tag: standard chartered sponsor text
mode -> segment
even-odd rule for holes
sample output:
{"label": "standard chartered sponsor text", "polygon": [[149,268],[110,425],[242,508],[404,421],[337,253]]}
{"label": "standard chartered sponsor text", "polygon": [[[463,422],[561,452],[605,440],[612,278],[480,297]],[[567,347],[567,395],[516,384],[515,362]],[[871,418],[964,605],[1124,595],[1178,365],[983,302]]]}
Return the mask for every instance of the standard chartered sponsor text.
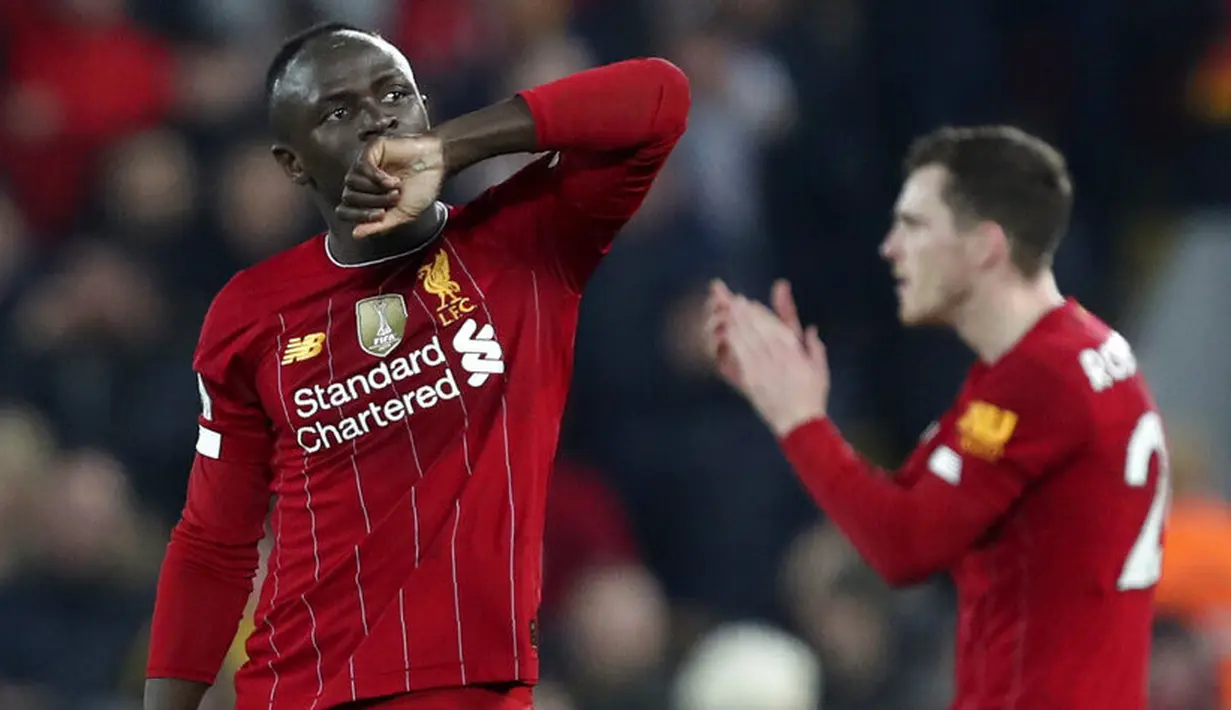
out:
{"label": "standard chartered sponsor text", "polygon": [[306,453],[315,453],[361,437],[376,429],[390,426],[412,416],[415,412],[436,406],[440,401],[458,398],[460,392],[451,368],[445,367],[434,381],[394,387],[399,383],[423,374],[425,368],[436,368],[446,363],[445,355],[436,336],[427,345],[402,356],[383,360],[367,371],[334,383],[300,388],[292,393],[296,415],[302,420],[309,420],[326,410],[342,408],[351,403],[387,391],[391,396],[383,400],[369,401],[357,411],[352,410],[335,424],[312,421],[296,430],[297,442]]}

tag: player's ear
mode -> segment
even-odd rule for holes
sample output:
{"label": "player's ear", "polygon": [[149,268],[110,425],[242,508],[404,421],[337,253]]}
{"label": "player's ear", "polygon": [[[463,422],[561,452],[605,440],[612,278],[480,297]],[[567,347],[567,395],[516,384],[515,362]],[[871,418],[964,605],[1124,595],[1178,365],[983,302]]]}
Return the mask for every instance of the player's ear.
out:
{"label": "player's ear", "polygon": [[310,178],[296,154],[288,147],[278,142],[271,147],[272,154],[287,176],[296,184],[305,185],[310,182]]}
{"label": "player's ear", "polygon": [[1008,261],[1010,257],[1010,244],[1009,239],[1002,226],[995,222],[985,220],[978,225],[975,236],[970,245],[975,251],[974,262],[982,268],[991,268]]}

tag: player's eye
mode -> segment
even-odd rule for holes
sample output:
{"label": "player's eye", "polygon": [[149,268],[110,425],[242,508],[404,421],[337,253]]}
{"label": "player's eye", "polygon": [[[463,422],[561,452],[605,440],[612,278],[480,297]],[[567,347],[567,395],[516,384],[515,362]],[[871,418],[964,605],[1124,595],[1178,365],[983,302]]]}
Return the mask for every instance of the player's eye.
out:
{"label": "player's eye", "polygon": [[411,97],[411,92],[399,89],[389,91],[385,95],[385,101],[389,103],[402,103]]}
{"label": "player's eye", "polygon": [[346,120],[350,115],[349,110],[345,107],[337,107],[328,111],[323,117],[322,122],[337,122]]}

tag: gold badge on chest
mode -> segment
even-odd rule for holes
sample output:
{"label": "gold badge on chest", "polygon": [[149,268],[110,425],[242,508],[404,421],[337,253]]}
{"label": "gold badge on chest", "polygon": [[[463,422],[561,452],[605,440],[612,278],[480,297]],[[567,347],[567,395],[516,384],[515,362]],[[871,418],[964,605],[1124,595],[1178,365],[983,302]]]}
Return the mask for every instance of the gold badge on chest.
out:
{"label": "gold badge on chest", "polygon": [[451,267],[447,252],[443,249],[438,251],[432,262],[421,266],[416,274],[423,283],[424,291],[439,298],[439,305],[434,312],[441,326],[448,326],[476,308],[470,298],[461,294],[462,287],[451,275]]}
{"label": "gold badge on chest", "polygon": [[383,357],[397,347],[403,340],[408,314],[406,303],[402,294],[387,294],[362,299],[356,303],[356,316],[359,345],[365,352],[376,357]]}

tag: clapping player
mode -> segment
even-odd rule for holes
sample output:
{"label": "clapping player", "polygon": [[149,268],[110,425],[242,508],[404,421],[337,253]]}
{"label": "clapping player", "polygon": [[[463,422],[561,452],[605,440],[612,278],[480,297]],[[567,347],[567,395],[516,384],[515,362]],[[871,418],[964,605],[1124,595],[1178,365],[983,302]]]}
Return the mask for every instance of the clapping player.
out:
{"label": "clapping player", "polygon": [[871,566],[893,585],[911,585],[942,571],[951,574],[959,595],[954,710],[1144,710],[1154,587],[1160,575],[1163,526],[1168,497],[1167,457],[1162,422],[1127,340],[1059,291],[1051,262],[1068,223],[1073,198],[1063,157],[1041,140],[1009,127],[943,128],[916,141],[905,161],[906,177],[882,251],[896,278],[900,320],[907,325],[941,324],[950,327],[978,356],[951,408],[928,431],[900,470],[882,473],[850,447],[826,412],[831,377],[824,347],[814,328],[802,329],[787,284],[775,285],[772,310],[715,284],[710,298],[709,331],[721,374],[744,395],[774,432],[807,491]]}

